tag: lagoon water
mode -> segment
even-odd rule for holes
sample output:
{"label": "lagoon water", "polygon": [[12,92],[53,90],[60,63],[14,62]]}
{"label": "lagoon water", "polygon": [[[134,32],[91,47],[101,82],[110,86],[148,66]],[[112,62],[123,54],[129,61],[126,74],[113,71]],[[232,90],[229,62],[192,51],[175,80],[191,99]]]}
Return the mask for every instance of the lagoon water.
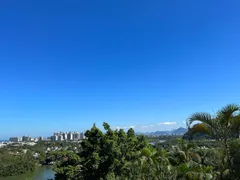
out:
{"label": "lagoon water", "polygon": [[37,167],[35,171],[33,172],[31,172],[24,174],[16,176],[6,177],[0,177],[0,180],[45,180],[54,179],[55,174],[54,171],[53,171],[51,166],[40,166],[42,167]]}

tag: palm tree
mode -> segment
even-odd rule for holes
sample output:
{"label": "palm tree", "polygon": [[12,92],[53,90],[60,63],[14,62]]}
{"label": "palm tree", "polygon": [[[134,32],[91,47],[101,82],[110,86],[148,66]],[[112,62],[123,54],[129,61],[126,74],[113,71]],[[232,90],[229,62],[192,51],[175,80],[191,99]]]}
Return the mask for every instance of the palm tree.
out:
{"label": "palm tree", "polygon": [[188,133],[191,137],[195,134],[198,133],[202,133],[207,134],[215,139],[220,141],[222,144],[224,148],[226,155],[229,167],[230,169],[231,167],[231,159],[229,147],[229,140],[233,138],[235,136],[240,134],[240,106],[235,104],[229,104],[224,107],[217,112],[216,115],[212,115],[208,113],[195,113],[190,116],[187,121],[188,126],[189,130]]}
{"label": "palm tree", "polygon": [[167,157],[168,153],[164,150],[156,151],[155,149],[151,148],[145,148],[138,152],[137,153],[138,158],[132,161],[125,164],[125,167],[128,174],[127,175],[128,179],[141,180],[158,180],[167,179],[171,180],[176,179],[176,174],[173,170]]}
{"label": "palm tree", "polygon": [[197,145],[196,147],[195,145],[190,143],[186,143],[183,139],[178,139],[178,146],[172,146],[172,149],[169,153],[169,160],[174,168],[177,174],[176,180],[177,179],[182,180],[186,179],[190,179],[209,180],[213,178],[213,174],[212,170],[208,167],[201,164],[201,159],[200,155],[196,152]]}
{"label": "palm tree", "polygon": [[[193,114],[189,117],[187,122],[189,130],[190,135],[192,136],[197,133],[204,133],[209,135],[218,140],[223,140],[228,139],[232,137],[237,134],[239,137],[240,129],[240,106],[239,106],[235,104],[230,104],[220,109],[213,117],[211,114],[207,113],[195,113]],[[194,124],[191,128],[191,125],[196,122],[201,122],[196,124]]]}

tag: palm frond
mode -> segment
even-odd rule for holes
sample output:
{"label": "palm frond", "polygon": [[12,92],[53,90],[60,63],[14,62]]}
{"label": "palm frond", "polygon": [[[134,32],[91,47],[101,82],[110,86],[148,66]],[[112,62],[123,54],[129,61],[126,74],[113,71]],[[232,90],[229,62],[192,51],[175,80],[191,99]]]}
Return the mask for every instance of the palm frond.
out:
{"label": "palm frond", "polygon": [[227,105],[218,111],[217,114],[216,119],[218,119],[219,120],[221,124],[226,124],[230,123],[232,117],[234,117],[235,113],[240,111],[240,106],[235,104],[229,104]]}
{"label": "palm frond", "polygon": [[197,133],[202,133],[206,134],[211,135],[213,134],[213,130],[208,126],[204,123],[199,123],[197,124],[196,124],[192,127],[191,127],[189,132],[191,136],[195,135]]}
{"label": "palm frond", "polygon": [[229,122],[230,122],[231,125],[235,128],[240,128],[240,115],[238,115],[236,116],[231,118]]}
{"label": "palm frond", "polygon": [[193,122],[200,121],[202,123],[203,123],[207,124],[211,126],[212,124],[212,118],[210,114],[208,113],[203,113],[199,112],[201,113],[195,113],[191,115],[188,119],[189,124],[190,126]]}
{"label": "palm frond", "polygon": [[231,132],[232,134],[230,135],[237,137],[239,137],[240,139],[240,115],[238,115],[230,119],[229,124],[230,122],[230,126]]}

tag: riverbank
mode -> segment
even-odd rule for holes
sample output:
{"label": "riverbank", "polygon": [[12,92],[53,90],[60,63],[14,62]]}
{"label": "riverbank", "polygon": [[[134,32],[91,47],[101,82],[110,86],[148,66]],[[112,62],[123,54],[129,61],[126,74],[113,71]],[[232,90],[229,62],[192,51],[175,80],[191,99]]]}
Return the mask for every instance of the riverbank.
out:
{"label": "riverbank", "polygon": [[45,180],[54,179],[55,175],[55,173],[52,168],[52,166],[40,166],[36,167],[36,168],[34,172],[31,172],[15,176],[5,177],[0,177],[0,180]]}

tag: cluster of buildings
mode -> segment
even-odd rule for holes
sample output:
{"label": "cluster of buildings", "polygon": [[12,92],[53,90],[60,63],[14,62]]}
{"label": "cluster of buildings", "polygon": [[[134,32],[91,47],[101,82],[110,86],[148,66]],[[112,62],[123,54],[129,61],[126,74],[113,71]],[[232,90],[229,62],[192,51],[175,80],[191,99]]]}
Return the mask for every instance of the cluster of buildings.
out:
{"label": "cluster of buildings", "polygon": [[84,133],[76,132],[56,132],[58,133],[53,133],[53,135],[47,139],[43,139],[43,137],[33,138],[29,136],[15,137],[11,137],[9,138],[9,142],[19,143],[30,142],[28,143],[32,142],[45,141],[77,141],[85,139]]}
{"label": "cluster of buildings", "polygon": [[23,136],[21,137],[11,137],[9,138],[9,142],[32,142],[43,141],[43,137],[34,138],[27,136]]}
{"label": "cluster of buildings", "polygon": [[57,132],[59,133],[54,133],[53,136],[50,137],[51,141],[76,141],[83,140],[85,138],[84,133],[76,132]]}

